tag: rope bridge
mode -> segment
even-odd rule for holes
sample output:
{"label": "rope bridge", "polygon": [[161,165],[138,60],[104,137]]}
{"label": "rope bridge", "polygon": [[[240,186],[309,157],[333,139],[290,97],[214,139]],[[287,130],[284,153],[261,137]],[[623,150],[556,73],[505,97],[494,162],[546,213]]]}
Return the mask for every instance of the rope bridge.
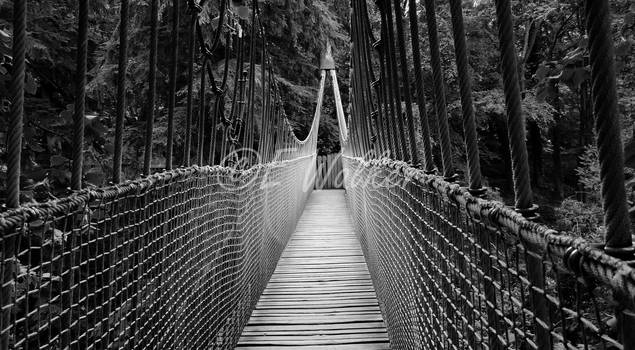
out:
{"label": "rope bridge", "polygon": [[[177,349],[232,348],[236,345],[300,217],[312,187],[321,103],[328,70],[333,78],[349,208],[379,302],[392,349],[635,349],[635,273],[629,262],[634,256],[625,196],[622,151],[616,109],[616,94],[608,0],[586,1],[593,94],[607,232],[604,244],[595,244],[540,225],[530,183],[510,0],[495,0],[515,194],[514,209],[486,199],[481,175],[461,0],[449,0],[467,154],[467,177],[462,183],[455,173],[449,130],[434,0],[423,0],[433,78],[433,97],[440,156],[436,169],[423,81],[418,2],[351,0],[351,112],[347,122],[339,99],[334,64],[328,58],[323,62],[316,111],[308,138],[297,140],[283,111],[257,1],[251,2],[250,22],[234,13],[226,0],[218,1],[219,20],[208,44],[198,17],[203,3],[188,1],[185,15],[179,0],[173,1],[166,163],[166,171],[151,175],[153,124],[158,108],[156,84],[159,1],[150,1],[150,50],[143,176],[122,182],[122,148],[126,103],[128,0],[121,1],[113,186],[83,189],[82,178],[84,117],[89,1],[79,1],[78,23],[77,88],[73,129],[72,195],[47,203],[19,205],[24,97],[27,0],[14,0],[14,12],[10,126],[8,131],[7,210],[0,215],[1,286],[0,295],[0,349],[97,349],[108,348]],[[182,167],[174,169],[174,117],[180,19],[188,19],[188,87]],[[215,77],[211,64],[224,61],[222,77]],[[228,81],[230,56],[235,58],[233,86]],[[378,32],[369,18],[371,10],[381,19]],[[201,55],[199,76],[194,76],[197,52]],[[260,114],[256,113],[256,94],[260,95]],[[409,84],[409,72],[414,72],[415,84]],[[201,82],[197,101],[194,83]],[[415,119],[414,100],[420,111]]]}

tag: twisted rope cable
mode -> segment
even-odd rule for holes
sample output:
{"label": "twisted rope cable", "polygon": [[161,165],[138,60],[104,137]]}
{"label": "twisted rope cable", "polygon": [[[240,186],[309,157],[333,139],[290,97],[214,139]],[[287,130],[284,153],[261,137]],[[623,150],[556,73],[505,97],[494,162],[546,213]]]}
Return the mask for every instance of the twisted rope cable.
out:
{"label": "twisted rope cable", "polygon": [[218,118],[221,113],[220,109],[224,107],[224,94],[219,94],[221,95],[216,95],[214,101],[212,109],[212,119],[209,127],[210,131],[209,151],[208,156],[208,165],[215,165],[215,160],[216,142],[217,132]]}
{"label": "twisted rope cable", "polygon": [[[373,157],[379,152],[380,148],[377,136],[377,130],[376,121],[377,115],[374,102],[370,80],[373,79],[368,57],[365,56],[368,49],[367,44],[367,36],[364,31],[364,26],[362,20],[361,15],[356,15],[354,16],[356,39],[358,52],[357,52],[360,69],[360,74],[361,82],[366,99],[364,106],[366,107],[365,112],[366,126],[368,130],[368,142],[373,152]],[[358,13],[361,13],[360,3],[356,2],[357,6],[353,9]]]}
{"label": "twisted rope cable", "polygon": [[[368,85],[368,91],[371,101],[371,116],[372,126],[377,147],[376,152],[379,154],[383,154],[387,148],[387,138],[384,133],[385,132],[382,109],[382,97],[379,89],[373,68],[371,44],[374,40],[368,17],[368,12],[365,1],[357,1],[358,14],[361,30],[360,30],[363,48],[362,57],[366,70]],[[373,95],[374,90],[377,101],[377,105],[375,106]]]}
{"label": "twisted rope cable", "polygon": [[358,48],[353,48],[354,68],[353,82],[352,80],[354,102],[352,111],[356,120],[358,126],[362,148],[362,157],[368,157],[370,148],[367,131],[366,117],[368,116],[365,106],[366,103],[364,93],[361,85],[360,78],[361,73],[359,59]]}
{"label": "twisted rope cable", "polygon": [[241,65],[241,70],[239,82],[239,95],[237,103],[237,112],[236,117],[234,120],[235,129],[233,141],[232,148],[235,148],[235,146],[239,146],[245,141],[244,137],[241,142],[242,131],[245,126],[245,119],[244,115],[246,102],[245,99],[245,93],[247,81],[248,72],[242,69],[242,63]]}
{"label": "twisted rope cable", "polygon": [[412,150],[406,139],[403,110],[401,103],[402,99],[398,80],[399,76],[397,65],[393,19],[392,12],[392,6],[390,0],[386,0],[383,9],[383,14],[386,19],[387,57],[388,75],[391,89],[394,100],[396,114],[395,115],[397,130],[397,134],[399,138],[399,144],[402,148],[403,156],[400,160],[408,161],[412,161]]}
{"label": "twisted rope cable", "polygon": [[[354,115],[357,119],[361,136],[361,140],[364,146],[363,153],[365,157],[369,156],[369,152],[372,147],[371,145],[372,133],[368,120],[370,113],[368,106],[370,102],[370,97],[366,94],[364,74],[364,65],[361,56],[361,43],[358,17],[354,15],[351,18],[352,22],[351,31],[353,44],[352,49],[353,83],[353,89],[356,97],[352,100],[355,107],[355,114]],[[355,14],[355,9],[353,8],[353,14]]]}
{"label": "twisted rope cable", "polygon": [[419,40],[418,20],[417,11],[417,5],[416,1],[409,1],[409,16],[411,36],[411,45],[413,53],[413,60],[415,76],[415,80],[417,95],[417,100],[422,138],[423,150],[423,161],[424,169],[428,172],[434,171],[435,167],[433,157],[433,152],[430,137],[429,120],[426,108],[426,98],[423,83],[422,61]]}
{"label": "twisted rope cable", "polygon": [[437,116],[437,123],[440,141],[441,157],[444,176],[449,179],[453,177],[454,171],[451,141],[448,120],[445,91],[443,70],[441,62],[438,33],[438,27],[436,17],[435,0],[425,0],[424,3],[426,11],[426,17],[428,32],[430,55],[433,76],[435,108]]}
{"label": "twisted rope cable", "polygon": [[[256,24],[256,12],[257,0],[252,0],[252,14],[250,38],[250,57],[249,76],[248,105],[247,122],[245,141],[243,147],[249,149],[253,149],[254,126],[255,88],[256,79],[255,78],[255,62]],[[251,164],[251,159],[249,159],[249,164]],[[250,157],[252,153],[248,153]]]}
{"label": "twisted rope cable", "polygon": [[87,39],[88,21],[88,0],[80,0],[78,14],[78,33],[77,56],[76,83],[76,92],[75,107],[73,119],[73,144],[72,151],[73,159],[71,179],[71,189],[76,190],[81,189],[82,185],[83,157],[84,130],[85,108],[86,82],[88,37]]}
{"label": "twisted rope cable", "polygon": [[377,0],[377,5],[380,11],[381,23],[381,32],[380,41],[378,41],[376,46],[380,57],[381,85],[384,91],[384,100],[388,105],[387,109],[389,113],[386,118],[388,122],[387,124],[389,128],[388,131],[391,136],[390,138],[392,142],[392,155],[397,159],[403,159],[404,155],[402,148],[403,144],[400,139],[397,130],[397,117],[395,107],[394,91],[391,87],[391,83],[390,79],[391,75],[389,67],[390,63],[388,51],[388,39],[385,11],[381,0]]}
{"label": "twisted rope cable", "polygon": [[193,106],[193,93],[194,71],[194,64],[196,53],[196,32],[195,34],[196,27],[197,15],[193,13],[190,21],[189,46],[188,77],[188,87],[186,109],[185,141],[183,160],[183,166],[189,167],[191,163],[192,126]]}
{"label": "twisted rope cable", "polygon": [[158,0],[151,0],[151,23],[150,27],[151,33],[150,39],[149,76],[148,109],[147,113],[144,154],[144,174],[150,174],[151,170],[153,129],[156,105],[156,84],[157,62],[158,40]]}
{"label": "twisted rope cable", "polygon": [[261,92],[262,90],[261,101],[262,105],[261,110],[261,118],[260,133],[258,143],[258,151],[260,155],[259,159],[261,163],[264,162],[264,152],[262,151],[266,149],[266,139],[268,136],[268,126],[269,122],[268,118],[267,91],[267,82],[266,59],[266,50],[264,30],[263,29],[261,38],[262,40],[261,65]]}
{"label": "twisted rope cable", "polygon": [[510,0],[495,0],[498,25],[498,33],[501,49],[501,60],[504,92],[505,96],[507,116],[507,128],[511,154],[516,208],[520,210],[527,210],[533,208],[533,193],[531,187],[526,141],[525,118],[522,112],[516,48],[514,44],[514,32]]}
{"label": "twisted rope cable", "polygon": [[216,97],[212,117],[212,122],[210,127],[211,131],[210,142],[209,164],[212,165],[216,164],[215,158],[216,158],[217,137],[219,132],[218,127],[221,126],[221,143],[223,139],[225,126],[224,117],[224,113],[227,82],[228,81],[229,65],[230,45],[231,35],[228,30],[225,35],[224,70],[221,86],[217,89],[221,92],[216,94]]}
{"label": "twisted rope cable", "polygon": [[[266,162],[266,158],[269,145],[270,136],[270,127],[271,123],[270,114],[270,88],[268,82],[269,78],[268,69],[266,66],[266,46],[263,46],[262,63],[261,67],[262,77],[262,94],[263,92],[262,101],[263,106],[262,108],[261,131],[259,146],[259,152],[261,156],[261,161],[262,163]],[[263,34],[263,43],[265,39]]]}
{"label": "twisted rope cable", "polygon": [[6,203],[9,208],[17,208],[20,204],[21,151],[22,147],[24,106],[25,64],[26,38],[26,23],[27,19],[26,10],[26,0],[14,0],[13,5],[13,22],[12,73],[10,89],[11,93],[11,111],[7,136],[7,152],[8,156],[7,169],[7,199]]}
{"label": "twisted rope cable", "polygon": [[457,71],[459,80],[459,86],[462,106],[463,118],[463,126],[467,156],[469,183],[470,190],[477,191],[482,190],[482,177],[481,173],[477,131],[473,106],[471,77],[470,77],[466,38],[461,0],[450,0],[450,4]]}
{"label": "twisted rope cable", "polygon": [[379,66],[379,77],[376,82],[376,87],[379,98],[379,108],[382,112],[382,127],[385,139],[385,150],[389,153],[385,156],[391,157],[392,156],[396,156],[396,143],[392,131],[392,117],[390,100],[389,99],[386,84],[385,70],[383,58],[383,51],[381,39],[380,39],[372,44],[378,56]]}
{"label": "twisted rope cable", "polygon": [[209,63],[207,57],[205,56],[202,64],[200,73],[201,73],[199,93],[199,105],[197,125],[197,152],[196,157],[198,165],[203,165],[204,155],[203,156],[204,151],[205,121],[207,113],[207,90],[206,69]]}
{"label": "twisted rope cable", "polygon": [[[389,112],[386,103],[387,97],[385,93],[385,77],[383,77],[383,70],[381,67],[381,34],[379,39],[375,39],[372,27],[370,22],[367,1],[360,1],[361,5],[361,12],[363,23],[363,31],[366,35],[367,48],[366,55],[373,80],[371,84],[375,89],[378,101],[377,107],[380,143],[382,147],[380,155],[390,157],[391,151],[394,147],[389,128]],[[373,51],[377,54],[380,62],[379,76],[376,80],[372,69],[373,65]]]}
{"label": "twisted rope cable", "polygon": [[172,37],[171,60],[169,71],[169,82],[168,105],[168,115],[167,138],[166,170],[170,170],[173,166],[173,154],[174,132],[174,112],[176,101],[176,81],[178,57],[179,27],[179,0],[173,0],[173,6],[172,29],[171,33]]}
{"label": "twisted rope cable", "polygon": [[359,130],[357,110],[357,101],[354,96],[357,96],[355,84],[356,80],[356,76],[355,49],[356,51],[355,34],[356,30],[354,14],[355,14],[354,0],[349,0],[349,27],[351,33],[349,43],[349,49],[350,53],[349,62],[350,66],[349,73],[349,82],[350,86],[349,97],[349,116],[350,120],[348,124],[350,134],[347,141],[352,147],[351,152],[358,157],[364,157],[363,151],[359,151],[363,146]]}
{"label": "twisted rope cable", "polygon": [[113,182],[116,184],[121,182],[123,153],[123,133],[126,111],[126,81],[128,53],[128,26],[129,22],[128,13],[128,8],[129,4],[128,0],[122,0],[120,6],[119,44],[118,63],[117,90],[117,103],[115,133],[115,149],[113,161]]}
{"label": "twisted rope cable", "polygon": [[397,159],[403,159],[403,154],[402,150],[403,144],[400,139],[397,130],[397,119],[395,107],[394,91],[391,87],[391,83],[390,78],[391,76],[389,68],[390,64],[388,52],[388,43],[386,17],[384,14],[385,10],[382,0],[376,0],[377,6],[380,12],[381,23],[380,36],[380,40],[376,44],[380,59],[381,85],[383,87],[386,104],[388,105],[387,110],[390,112],[387,118],[389,128],[388,131],[391,136],[392,144],[392,152],[396,160]]}
{"label": "twisted rope cable", "polygon": [[242,60],[243,40],[242,29],[239,29],[238,33],[235,34],[235,39],[234,48],[236,52],[236,57],[235,76],[230,109],[228,120],[226,122],[225,134],[221,151],[221,159],[225,159],[227,151],[232,152],[233,148],[233,143],[235,139],[235,134],[237,127],[237,121],[238,117],[236,111],[237,105],[239,105],[238,100],[238,95],[240,88],[242,78],[238,76],[242,73]]}
{"label": "twisted rope cable", "polygon": [[632,255],[631,223],[628,212],[624,182],[624,159],[617,108],[617,98],[613,40],[611,36],[610,15],[609,3],[605,0],[587,0],[585,5],[589,42],[593,99],[593,107],[599,154],[602,200],[605,213],[604,219],[607,230],[605,240],[607,252],[614,253],[625,252]]}
{"label": "twisted rope cable", "polygon": [[420,152],[417,147],[415,136],[415,127],[412,106],[412,100],[410,90],[410,83],[408,69],[408,64],[404,34],[403,16],[403,12],[400,4],[402,0],[394,0],[394,5],[395,19],[397,31],[397,43],[401,64],[401,79],[403,86],[405,101],[405,105],[407,121],[407,129],[406,129],[410,146],[411,156],[411,164],[416,167],[421,167],[419,154]]}

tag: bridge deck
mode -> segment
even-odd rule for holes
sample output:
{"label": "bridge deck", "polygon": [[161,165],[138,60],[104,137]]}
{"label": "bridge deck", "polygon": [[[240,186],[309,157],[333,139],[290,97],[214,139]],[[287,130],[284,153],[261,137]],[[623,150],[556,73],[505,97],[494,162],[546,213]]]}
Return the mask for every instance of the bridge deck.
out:
{"label": "bridge deck", "polygon": [[242,334],[237,349],[349,349],[389,349],[388,338],[376,296],[360,246],[354,233],[343,190],[314,191],[311,197],[268,285]]}

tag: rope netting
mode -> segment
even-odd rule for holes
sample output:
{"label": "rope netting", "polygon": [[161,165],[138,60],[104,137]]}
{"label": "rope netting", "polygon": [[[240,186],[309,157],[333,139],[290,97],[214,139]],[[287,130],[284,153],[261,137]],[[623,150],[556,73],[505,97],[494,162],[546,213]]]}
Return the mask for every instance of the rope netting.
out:
{"label": "rope netting", "polygon": [[[495,14],[499,32],[501,67],[514,188],[515,208],[484,199],[468,60],[461,0],[446,1],[353,0],[351,16],[351,113],[347,133],[342,133],[345,186],[357,233],[372,276],[393,349],[635,349],[635,280],[630,225],[624,193],[623,161],[615,96],[615,75],[608,0],[585,1],[598,138],[598,148],[611,151],[600,158],[606,233],[605,244],[592,243],[567,232],[558,232],[538,223],[529,176],[522,99],[517,68],[511,0],[495,0]],[[450,140],[444,74],[440,58],[436,8],[450,5],[467,162],[466,179],[456,177]],[[432,78],[432,104],[436,119],[428,119],[420,51],[422,42],[429,49]],[[436,170],[430,128],[436,126],[440,170]],[[419,40],[419,24],[425,23],[429,40]],[[414,118],[412,98],[416,97],[420,116]],[[405,17],[409,18],[410,38],[404,27]],[[412,49],[412,63],[405,54]]]}
{"label": "rope netting", "polygon": [[273,270],[309,194],[314,158],[312,152],[297,151],[289,160],[262,165],[238,172],[218,166],[181,168],[107,188],[83,191],[68,198],[43,205],[26,206],[3,214],[0,218],[1,245],[3,254],[2,337],[4,348],[130,348],[147,349],[232,347]]}
{"label": "rope netting", "polygon": [[475,197],[457,184],[447,183],[441,176],[429,175],[402,162],[385,159],[368,161],[348,156],[344,158],[346,187],[354,221],[385,317],[392,346],[399,349],[482,349],[595,349],[627,349],[618,338],[619,331],[611,320],[613,309],[632,321],[635,314],[623,309],[632,306],[635,291],[635,271],[624,261],[609,256],[592,244],[526,220],[521,215],[497,202],[488,201]]}

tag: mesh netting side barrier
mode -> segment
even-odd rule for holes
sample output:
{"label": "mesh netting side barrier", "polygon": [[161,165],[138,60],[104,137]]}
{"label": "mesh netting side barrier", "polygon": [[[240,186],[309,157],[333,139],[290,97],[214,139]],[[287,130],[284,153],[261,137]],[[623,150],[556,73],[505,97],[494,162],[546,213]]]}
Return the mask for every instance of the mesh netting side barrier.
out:
{"label": "mesh netting side barrier", "polygon": [[620,317],[632,319],[634,315],[625,309],[632,308],[635,294],[635,272],[628,263],[607,255],[588,242],[528,221],[519,214],[499,203],[473,197],[466,190],[439,177],[426,174],[401,162],[384,159],[365,161],[360,158],[345,156],[344,160],[346,189],[355,225],[379,297],[393,349],[623,349],[628,348],[620,342],[614,312]]}
{"label": "mesh netting side barrier", "polygon": [[26,206],[4,213],[0,217],[3,280],[1,333],[4,348],[27,349],[103,349],[107,348],[176,349],[232,348],[270,276],[303,208],[311,188],[315,159],[314,155],[304,155],[288,160],[261,165],[245,171],[236,171],[218,166],[181,168],[108,188],[81,191],[67,198],[46,204]]}

